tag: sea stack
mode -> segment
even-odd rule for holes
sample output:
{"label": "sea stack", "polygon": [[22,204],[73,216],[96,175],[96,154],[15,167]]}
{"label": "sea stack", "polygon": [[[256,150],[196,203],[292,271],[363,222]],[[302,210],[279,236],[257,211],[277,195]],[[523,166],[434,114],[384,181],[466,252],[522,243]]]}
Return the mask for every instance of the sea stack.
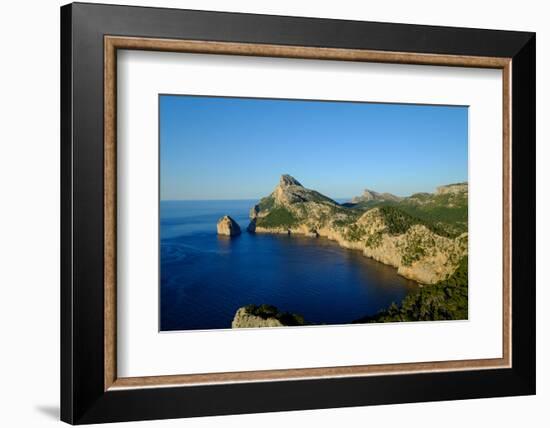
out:
{"label": "sea stack", "polygon": [[217,223],[217,231],[218,235],[233,236],[239,235],[241,232],[240,226],[231,217],[226,215],[219,219]]}

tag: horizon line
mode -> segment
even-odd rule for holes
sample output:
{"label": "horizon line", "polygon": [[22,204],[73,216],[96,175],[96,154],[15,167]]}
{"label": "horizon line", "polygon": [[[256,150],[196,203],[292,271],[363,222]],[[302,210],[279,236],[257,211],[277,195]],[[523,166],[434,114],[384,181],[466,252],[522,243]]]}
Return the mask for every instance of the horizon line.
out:
{"label": "horizon line", "polygon": [[[223,198],[201,199],[167,199],[160,198],[158,199],[162,202],[177,201],[250,201],[259,200],[266,196],[261,196],[263,197],[255,198]],[[329,199],[347,199],[351,200],[353,198],[351,197],[332,197]]]}
{"label": "horizon line", "polygon": [[[436,193],[438,188],[441,187],[465,184],[469,186],[469,180],[467,179],[463,181],[452,182],[452,183],[436,185],[433,191],[429,192],[423,191],[418,191],[410,193],[406,195],[380,191],[372,189],[366,188],[363,189],[363,192],[368,191],[379,193],[381,194],[388,193],[401,198],[407,198],[419,193]],[[159,196],[159,201],[245,201],[260,200],[267,196],[260,196],[258,197],[232,198],[219,198],[201,199],[191,198],[165,199]],[[354,197],[361,196],[362,192],[360,195],[353,196],[339,197],[335,197],[324,195],[336,201],[337,200],[344,200],[351,201]],[[315,191],[315,189],[311,189],[302,185],[306,189]],[[291,174],[290,177],[294,178]],[[282,175],[288,175],[287,173]]]}

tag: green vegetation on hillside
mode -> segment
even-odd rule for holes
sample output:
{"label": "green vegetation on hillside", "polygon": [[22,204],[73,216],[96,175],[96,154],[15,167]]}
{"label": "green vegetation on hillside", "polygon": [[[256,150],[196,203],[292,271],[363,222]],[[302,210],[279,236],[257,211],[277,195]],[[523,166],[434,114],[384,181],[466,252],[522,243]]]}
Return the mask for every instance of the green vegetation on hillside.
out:
{"label": "green vegetation on hillside", "polygon": [[[417,193],[400,201],[388,201],[372,200],[355,204],[345,204],[357,210],[366,211],[376,207],[385,209],[385,214],[392,220],[394,229],[396,233],[411,224],[423,224],[436,233],[453,238],[467,231],[468,213],[468,200],[467,193],[453,193],[441,194]],[[402,213],[409,214],[413,219],[400,218]],[[399,209],[398,213],[393,212],[392,208]]]}
{"label": "green vegetation on hillside", "polygon": [[368,236],[365,242],[366,247],[374,249],[380,246],[381,242],[382,244],[383,233],[382,231],[378,231]]}
{"label": "green vegetation on hillside", "polygon": [[381,214],[385,221],[388,233],[392,235],[397,235],[405,233],[410,227],[416,224],[423,224],[422,220],[414,217],[406,213],[399,209],[392,206],[383,206],[379,208],[380,215]]}
{"label": "green vegetation on hillside", "polygon": [[332,221],[332,225],[335,227],[345,227],[350,225],[356,222],[363,213],[363,211],[358,210],[350,208],[343,206],[340,211],[336,212],[341,215],[337,218]]}
{"label": "green vegetation on hillside", "polygon": [[275,201],[273,197],[272,196],[268,196],[263,198],[262,198],[257,205],[260,211],[269,210],[273,208]]}
{"label": "green vegetation on hillside", "polygon": [[464,256],[455,272],[446,279],[435,284],[425,286],[407,295],[399,305],[393,303],[386,309],[373,316],[368,316],[354,321],[354,323],[364,323],[410,321],[455,320],[461,320],[468,319],[468,258]]}
{"label": "green vegetation on hillside", "polygon": [[345,235],[346,238],[350,241],[356,242],[362,240],[366,232],[364,226],[357,224],[350,224],[346,230]]}
{"label": "green vegetation on hillside", "polygon": [[417,194],[400,203],[400,208],[410,214],[431,222],[438,224],[445,223],[453,226],[456,230],[457,235],[467,230],[468,212],[468,205],[467,194],[461,193],[459,194],[452,194],[430,195],[429,198],[418,198]]}
{"label": "green vegetation on hillside", "polygon": [[[391,202],[384,202],[378,206],[380,214],[383,218],[386,225],[385,230],[379,233],[385,232],[391,235],[400,235],[406,233],[413,225],[421,225],[438,235],[449,238],[455,238],[464,230],[460,230],[451,223],[444,221],[434,221],[428,216],[418,216],[411,214],[411,210],[399,203]],[[349,214],[339,219],[333,221],[332,224],[337,227],[346,227],[346,238],[352,241],[360,241],[364,236],[365,232],[365,228],[355,223],[358,219],[365,211],[361,211],[354,208],[346,208]],[[368,237],[366,244],[368,247],[375,248],[381,243],[381,237],[378,233]],[[412,251],[418,254],[418,251]]]}
{"label": "green vegetation on hillside", "polygon": [[439,223],[435,223],[427,219],[420,218],[410,214],[400,207],[392,206],[382,206],[379,208],[382,216],[383,216],[387,226],[387,231],[392,235],[397,235],[405,233],[412,225],[422,225],[424,226],[433,232],[441,236],[452,238],[456,237],[456,235]]}
{"label": "green vegetation on hillside", "polygon": [[256,225],[262,227],[290,227],[295,225],[299,223],[292,213],[287,209],[283,207],[276,207],[271,210],[267,216],[256,219]]}
{"label": "green vegetation on hillside", "polygon": [[274,318],[280,321],[283,325],[288,326],[299,326],[305,324],[304,318],[298,314],[287,312],[282,312],[278,310],[275,306],[266,304],[258,305],[251,304],[244,307],[248,314],[260,317],[263,319]]}
{"label": "green vegetation on hillside", "polygon": [[[426,255],[426,240],[421,237],[417,235],[412,235],[407,241],[403,251],[401,259],[404,266],[411,266],[413,262],[417,261]],[[430,238],[431,243],[430,247],[434,246],[433,242],[434,240]]]}

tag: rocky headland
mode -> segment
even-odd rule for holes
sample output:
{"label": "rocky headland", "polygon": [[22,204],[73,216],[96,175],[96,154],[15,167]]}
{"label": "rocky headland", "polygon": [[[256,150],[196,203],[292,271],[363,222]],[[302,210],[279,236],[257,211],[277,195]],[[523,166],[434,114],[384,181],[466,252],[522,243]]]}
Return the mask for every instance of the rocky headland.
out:
{"label": "rocky headland", "polygon": [[435,284],[451,276],[468,252],[467,211],[468,190],[467,183],[440,186],[435,193],[420,193],[405,197],[367,190],[360,196],[353,199],[351,203],[342,205],[317,191],[305,188],[299,181],[288,175],[283,175],[271,194],[261,199],[250,211],[249,231],[257,233],[276,233],[326,237],[337,242],[342,247],[360,251],[366,256],[396,268],[402,276],[424,284]]}

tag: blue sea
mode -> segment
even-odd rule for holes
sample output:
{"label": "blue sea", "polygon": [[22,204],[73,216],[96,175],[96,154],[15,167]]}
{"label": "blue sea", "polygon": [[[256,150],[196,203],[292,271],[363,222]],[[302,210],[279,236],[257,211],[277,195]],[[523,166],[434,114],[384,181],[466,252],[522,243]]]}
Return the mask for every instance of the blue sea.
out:
{"label": "blue sea", "polygon": [[[394,302],[398,303],[417,284],[398,275],[396,269],[366,258],[358,251],[344,249],[328,239],[281,235],[251,234],[246,232],[249,211],[256,200],[218,201],[160,201],[160,222],[161,288],[160,327],[162,331],[230,328],[235,311],[243,305],[265,303],[277,306],[279,310],[301,314],[307,322],[317,324],[347,324],[355,319],[374,314]],[[229,215],[238,222],[243,232],[240,236],[231,238],[216,235],[216,222],[222,215]]]}

